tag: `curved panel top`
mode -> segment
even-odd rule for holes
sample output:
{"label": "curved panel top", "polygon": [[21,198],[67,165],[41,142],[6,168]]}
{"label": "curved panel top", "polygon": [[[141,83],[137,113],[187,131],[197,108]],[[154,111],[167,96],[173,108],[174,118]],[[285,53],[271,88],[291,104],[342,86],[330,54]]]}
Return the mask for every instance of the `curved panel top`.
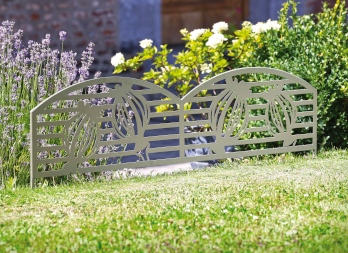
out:
{"label": "curved panel top", "polygon": [[[316,91],[316,89],[310,84],[304,80],[294,75],[281,70],[265,67],[246,67],[248,68],[243,68],[231,70],[220,74],[213,77],[209,79],[202,83],[198,86],[193,89],[182,98],[183,100],[196,95],[199,91],[211,86],[211,85],[229,77],[231,77],[246,74],[270,74],[275,75],[286,78],[294,83],[298,83],[305,87],[306,88],[311,91]],[[262,85],[262,81],[260,81],[260,86]]]}
{"label": "curved panel top", "polygon": [[[84,81],[70,86],[65,88],[46,99],[30,111],[33,112],[40,108],[50,105],[54,101],[65,99],[69,99],[68,94],[77,90],[85,88],[89,86],[100,84],[109,83],[121,83],[125,85],[129,85],[131,88],[135,84],[147,88],[151,89],[153,94],[160,93],[171,99],[175,103],[179,103],[180,99],[176,95],[169,91],[161,87],[149,82],[142,80],[133,78],[125,77],[104,77],[100,78]],[[109,93],[104,93],[107,98]],[[83,99],[84,94],[82,94],[80,99]]]}

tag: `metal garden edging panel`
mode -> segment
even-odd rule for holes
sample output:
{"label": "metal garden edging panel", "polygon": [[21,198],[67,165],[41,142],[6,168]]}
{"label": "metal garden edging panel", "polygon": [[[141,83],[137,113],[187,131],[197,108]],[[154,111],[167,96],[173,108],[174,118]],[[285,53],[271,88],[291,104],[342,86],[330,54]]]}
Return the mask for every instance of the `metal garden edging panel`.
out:
{"label": "metal garden edging panel", "polygon": [[[31,187],[37,178],[92,172],[163,165],[187,162],[212,160],[288,152],[312,150],[316,153],[317,143],[317,92],[315,88],[302,79],[286,72],[269,68],[255,67],[232,70],[213,77],[198,86],[181,99],[167,90],[156,85],[142,80],[120,77],[109,77],[90,80],[75,84],[58,92],[41,103],[32,110],[30,126],[31,136]],[[280,147],[230,152],[226,152],[224,147],[264,143],[281,143]],[[281,77],[276,80],[254,82],[238,81],[237,77],[249,74],[263,74]],[[201,137],[202,136],[214,136],[217,141],[210,143],[185,145],[185,138]],[[210,151],[208,155],[189,157],[185,156],[185,150],[208,147]],[[209,124],[211,131],[185,133],[185,127]],[[171,104],[175,110],[162,112],[154,112],[154,106]],[[261,138],[246,139],[247,134],[261,132],[268,133]],[[158,123],[154,119],[174,116],[174,122]],[[185,107],[186,103],[199,104],[204,103],[206,107],[197,109]],[[204,114],[204,118],[189,122],[187,115],[197,115]],[[148,94],[159,94],[167,100],[150,100]],[[158,129],[176,129],[177,132],[164,135],[159,133]],[[166,158],[167,152],[176,152],[176,158]],[[210,96],[199,96],[202,90],[210,92]],[[298,145],[298,140],[309,140],[304,144]],[[169,140],[176,140],[178,145],[171,144]],[[125,157],[130,157],[126,162],[122,162]],[[258,127],[251,127],[253,121]],[[162,147],[155,144],[162,141]],[[303,119],[299,124],[298,119]]]}

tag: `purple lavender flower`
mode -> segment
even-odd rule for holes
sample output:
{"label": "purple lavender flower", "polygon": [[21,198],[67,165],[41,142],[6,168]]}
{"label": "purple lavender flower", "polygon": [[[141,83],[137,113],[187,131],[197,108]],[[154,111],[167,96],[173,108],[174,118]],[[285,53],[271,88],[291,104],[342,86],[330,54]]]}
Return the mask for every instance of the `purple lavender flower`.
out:
{"label": "purple lavender flower", "polygon": [[94,76],[94,80],[95,79],[100,77],[102,73],[99,71],[97,71]]}
{"label": "purple lavender flower", "polygon": [[101,86],[101,93],[108,93],[110,88],[107,87],[105,83],[104,82]]}
{"label": "purple lavender flower", "polygon": [[[4,21],[0,27],[0,67],[1,71],[0,80],[0,84],[5,83],[9,85],[0,85],[0,127],[0,142],[5,149],[13,151],[12,155],[8,154],[0,158],[7,160],[13,159],[12,164],[20,164],[13,155],[17,152],[26,152],[30,151],[30,141],[25,129],[28,129],[28,124],[24,118],[34,106],[59,90],[77,82],[76,77],[78,70],[82,80],[86,79],[89,75],[89,68],[95,58],[92,57],[94,44],[90,42],[82,57],[82,65],[80,69],[77,68],[76,53],[72,52],[60,52],[49,48],[51,36],[47,33],[41,43],[29,40],[26,48],[21,40],[23,33],[22,29],[13,33],[14,22],[8,21]],[[61,102],[57,101],[52,104],[52,108],[59,108],[71,106],[74,101]],[[37,142],[41,147],[57,145],[54,140],[45,140],[43,139]],[[42,159],[53,156],[61,156],[60,152],[43,152],[38,156]],[[47,115],[38,115],[37,122],[44,122],[48,120],[53,120]],[[59,34],[61,40],[64,41],[66,37],[66,32],[62,30]],[[91,88],[93,93],[99,91],[99,86]],[[95,105],[104,99],[95,99]],[[42,134],[48,134],[45,127]],[[75,93],[82,94],[82,90]],[[48,114],[52,117],[58,115]],[[52,133],[54,129],[48,129]],[[99,77],[100,73],[95,74]]]}
{"label": "purple lavender flower", "polygon": [[17,39],[14,44],[14,48],[17,49],[19,49],[21,45],[21,41],[18,39]]}
{"label": "purple lavender flower", "polygon": [[59,32],[60,40],[63,41],[66,39],[66,32],[65,31],[61,31]]}
{"label": "purple lavender flower", "polygon": [[14,38],[15,39],[20,39],[18,38],[22,37],[23,33],[23,30],[19,29],[16,33],[15,32],[13,36]]}
{"label": "purple lavender flower", "polygon": [[83,51],[81,61],[82,65],[79,71],[80,75],[79,82],[80,82],[88,78],[89,74],[88,70],[94,59],[95,58],[91,56],[93,53],[93,48],[95,45],[95,44],[91,42],[87,45],[89,46],[85,49],[88,51]]}
{"label": "purple lavender flower", "polygon": [[46,34],[45,37],[46,38],[42,40],[42,44],[45,45],[49,45],[50,43],[50,34]]}

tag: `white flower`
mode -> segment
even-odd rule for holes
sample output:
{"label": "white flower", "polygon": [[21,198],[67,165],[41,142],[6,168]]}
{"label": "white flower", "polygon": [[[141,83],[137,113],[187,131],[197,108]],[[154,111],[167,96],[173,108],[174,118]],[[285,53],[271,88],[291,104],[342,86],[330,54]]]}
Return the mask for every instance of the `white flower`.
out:
{"label": "white flower", "polygon": [[271,21],[270,19],[265,23],[260,22],[255,25],[252,25],[251,30],[252,28],[252,32],[258,34],[262,32],[264,32],[271,29],[278,30],[282,27],[281,26],[277,21]]}
{"label": "white flower", "polygon": [[279,30],[281,27],[281,25],[275,20],[276,21],[272,21],[269,19],[266,23],[267,26],[266,27],[270,29]]}
{"label": "white flower", "polygon": [[264,28],[264,23],[260,22],[259,21],[256,25],[252,25],[251,30],[252,28],[252,32],[258,34],[265,31]]}
{"label": "white flower", "polygon": [[195,40],[197,39],[204,34],[207,30],[208,29],[196,29],[191,32],[190,33],[190,40]]}
{"label": "white flower", "polygon": [[308,194],[304,194],[304,197],[308,197],[310,195]]}
{"label": "white flower", "polygon": [[247,27],[252,26],[252,23],[249,21],[245,21],[242,23],[242,27]]}
{"label": "white flower", "polygon": [[228,210],[225,209],[221,212],[225,213],[228,213]]}
{"label": "white flower", "polygon": [[111,59],[111,64],[116,67],[117,66],[124,63],[125,61],[125,59],[122,53],[116,53],[115,56],[114,55]]}
{"label": "white flower", "polygon": [[207,235],[203,235],[202,238],[205,239],[209,239],[211,238]]}
{"label": "white flower", "polygon": [[186,36],[188,34],[188,30],[185,28],[183,29],[181,29],[180,32],[183,36]]}
{"label": "white flower", "polygon": [[228,39],[226,38],[225,38],[223,34],[213,34],[213,35],[209,37],[208,42],[205,44],[210,47],[215,48],[218,46],[224,44],[222,43]]}
{"label": "white flower", "polygon": [[145,39],[139,42],[141,47],[145,49],[145,48],[150,47],[152,46],[153,40],[149,39]]}
{"label": "white flower", "polygon": [[252,215],[252,217],[254,220],[259,219],[259,217],[254,215]]}
{"label": "white flower", "polygon": [[213,26],[212,32],[215,33],[222,33],[220,32],[224,31],[228,30],[228,24],[225,22],[217,22],[219,23],[215,23]]}
{"label": "white flower", "polygon": [[210,73],[212,70],[212,64],[209,64],[205,63],[201,65],[201,69],[202,73],[201,71],[202,74],[206,73]]}

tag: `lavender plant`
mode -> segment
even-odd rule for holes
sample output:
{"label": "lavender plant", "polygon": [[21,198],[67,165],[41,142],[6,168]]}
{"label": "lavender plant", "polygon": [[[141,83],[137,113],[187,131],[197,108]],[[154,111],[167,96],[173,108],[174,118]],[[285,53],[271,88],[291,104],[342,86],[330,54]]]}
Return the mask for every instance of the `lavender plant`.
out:
{"label": "lavender plant", "polygon": [[[63,44],[66,37],[66,32],[62,31],[59,34],[62,45],[61,51],[50,48],[51,35],[47,33],[41,43],[30,40],[25,47],[22,39],[23,31],[19,30],[14,33],[14,22],[8,21],[4,21],[0,27],[0,138],[0,142],[2,146],[0,150],[0,164],[2,185],[9,180],[19,183],[26,183],[29,179],[29,136],[30,110],[45,99],[56,92],[77,82],[81,82],[89,77],[89,68],[95,58],[92,57],[94,44],[89,42],[87,49],[82,54],[81,67],[77,67],[76,52],[63,52]],[[95,75],[100,76],[100,71]],[[46,157],[49,154],[41,154]]]}

